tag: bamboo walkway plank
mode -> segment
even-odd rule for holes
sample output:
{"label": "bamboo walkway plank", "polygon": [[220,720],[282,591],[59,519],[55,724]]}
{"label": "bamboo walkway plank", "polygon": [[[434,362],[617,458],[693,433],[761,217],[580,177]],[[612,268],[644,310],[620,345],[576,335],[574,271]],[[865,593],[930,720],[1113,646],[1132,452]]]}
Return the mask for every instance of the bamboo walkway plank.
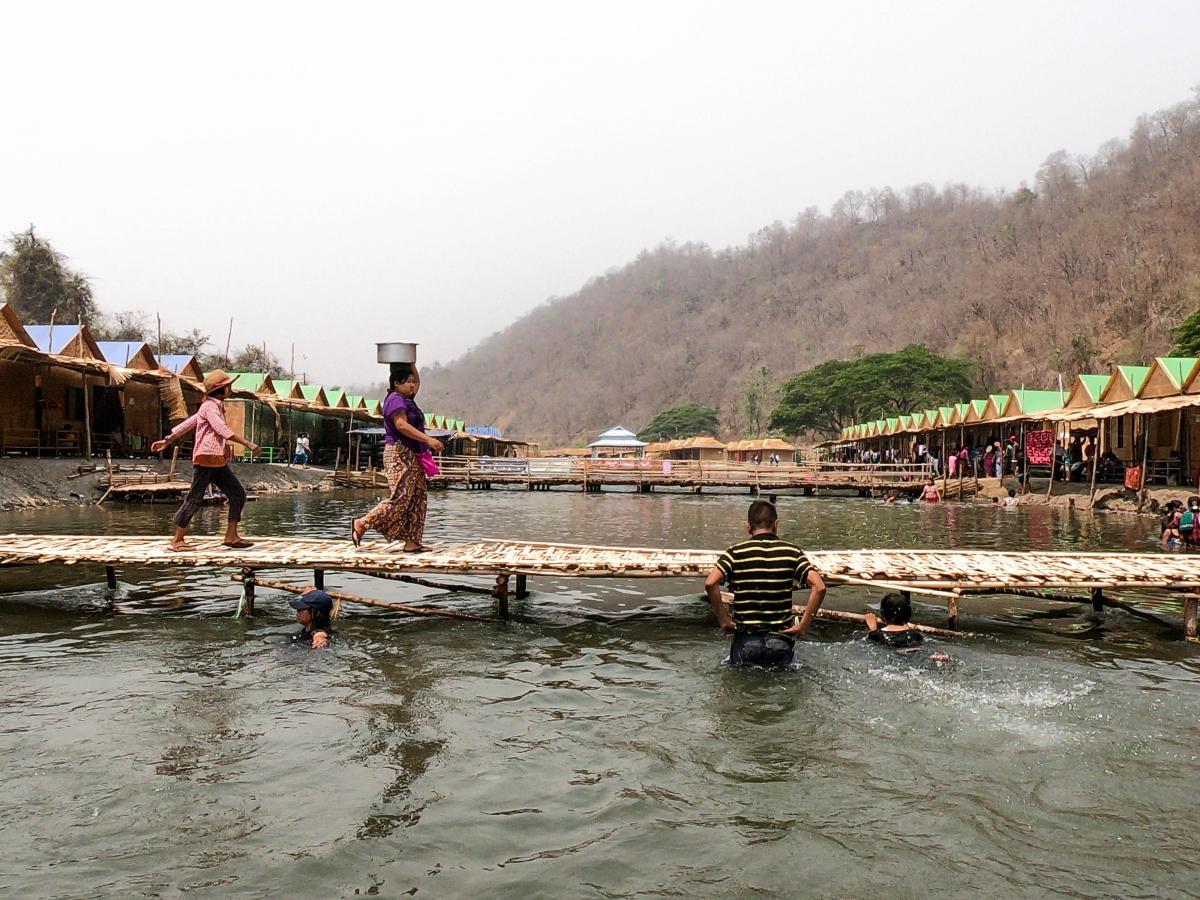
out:
{"label": "bamboo walkway plank", "polygon": [[[175,553],[163,535],[57,535],[11,534],[0,537],[0,566],[93,564],[107,567],[110,586],[115,585],[115,566],[205,566],[242,569],[244,574],[266,569],[301,569],[390,573],[484,575],[497,577],[497,590],[507,597],[507,576],[539,575],[566,577],[679,578],[700,579],[714,566],[719,553],[709,550],[593,546],[500,540],[437,545],[424,554],[404,553],[398,544],[368,542],[356,549],[348,539],[255,538],[253,547],[239,550],[226,548],[216,538],[193,538],[194,549]],[[972,594],[1042,591],[1052,589],[1093,590],[1093,602],[1102,603],[1104,589],[1152,589],[1184,592],[1184,635],[1195,638],[1200,616],[1200,555],[1102,552],[863,549],[806,551],[807,557],[830,585],[852,585],[928,594],[946,599],[951,624],[957,624],[959,598]]]}
{"label": "bamboo walkway plank", "polygon": [[[594,577],[697,577],[708,573],[719,553],[713,550],[596,546],[500,540],[437,545],[428,553],[404,553],[397,544],[369,541],[356,549],[347,539],[255,538],[253,547],[242,550],[227,549],[215,538],[192,538],[195,550],[173,552],[163,535],[57,535],[11,534],[0,537],[0,565],[42,564],[167,565],[266,568],[314,568],[352,571],[547,574]],[[1153,553],[1031,551],[859,549],[806,551],[810,561],[830,582],[965,592],[1003,588],[1151,587],[1171,590],[1200,588],[1200,555]]]}
{"label": "bamboo walkway plank", "polygon": [[437,545],[429,553],[404,553],[398,544],[367,542],[357,549],[346,539],[255,538],[252,548],[237,550],[226,548],[216,538],[192,538],[195,549],[178,552],[170,550],[164,536],[133,536],[25,535],[11,534],[0,538],[0,565],[58,564],[73,565],[85,563],[112,566],[207,566],[261,569],[290,568],[418,573],[540,574],[592,577],[698,577],[708,572],[718,555],[712,551],[594,547],[510,541],[482,541],[478,543]]}

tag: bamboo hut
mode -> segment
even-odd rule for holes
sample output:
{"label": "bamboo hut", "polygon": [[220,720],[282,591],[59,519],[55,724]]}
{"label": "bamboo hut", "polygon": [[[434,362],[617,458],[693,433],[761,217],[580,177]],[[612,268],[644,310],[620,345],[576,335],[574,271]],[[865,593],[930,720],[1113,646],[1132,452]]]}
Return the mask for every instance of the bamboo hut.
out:
{"label": "bamboo hut", "polygon": [[1132,400],[1138,398],[1150,374],[1151,368],[1148,366],[1118,365],[1115,370],[1102,398],[1102,402],[1109,403]]}
{"label": "bamboo hut", "polygon": [[229,375],[235,379],[232,386],[235,391],[242,391],[258,395],[267,395],[276,396],[277,392],[274,386],[272,378],[267,374],[263,373],[243,372],[230,372]]}
{"label": "bamboo hut", "polygon": [[195,356],[188,354],[170,354],[158,356],[157,359],[160,369],[198,384],[203,381],[204,374]]}
{"label": "bamboo hut", "polygon": [[1195,378],[1200,362],[1198,358],[1158,357],[1154,361],[1138,396],[1139,398],[1152,399],[1182,394]]}
{"label": "bamboo hut", "polygon": [[325,390],[327,402],[327,406],[332,409],[349,409],[350,407],[345,394],[341,389],[333,388]]}
{"label": "bamboo hut", "polygon": [[272,386],[274,391],[277,396],[284,399],[299,400],[304,400],[306,399],[299,382],[293,380],[281,379],[272,379]]}
{"label": "bamboo hut", "polygon": [[1102,401],[1103,396],[1112,379],[1112,375],[1090,374],[1079,374],[1075,379],[1063,405],[1065,409],[1080,409],[1099,405]]}
{"label": "bamboo hut", "polygon": [[[93,430],[97,433],[107,433],[108,444],[113,449],[134,453],[148,453],[150,444],[170,425],[164,419],[159,390],[156,383],[130,380],[101,398],[97,398],[97,414]],[[142,341],[108,341],[96,343],[105,361],[120,368],[142,371],[158,371],[159,365],[148,344]]]}
{"label": "bamboo hut", "polygon": [[670,449],[667,453],[667,457],[674,460],[715,461],[723,461],[726,457],[726,445],[712,436],[698,436],[679,441],[677,446]]}

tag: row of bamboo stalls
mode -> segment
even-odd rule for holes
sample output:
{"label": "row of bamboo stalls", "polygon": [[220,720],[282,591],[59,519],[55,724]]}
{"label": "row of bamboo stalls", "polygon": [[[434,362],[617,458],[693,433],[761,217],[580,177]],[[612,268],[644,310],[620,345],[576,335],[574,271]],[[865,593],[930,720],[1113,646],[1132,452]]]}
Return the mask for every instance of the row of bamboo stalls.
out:
{"label": "row of bamboo stalls", "polygon": [[923,445],[942,459],[962,446],[983,447],[998,441],[1002,442],[1011,434],[1020,435],[1022,428],[1037,422],[1045,413],[1062,408],[1066,394],[1058,391],[1036,391],[1021,389],[989,397],[886,418],[844,429],[842,447],[850,447],[860,453],[879,451],[884,457],[889,449],[899,459],[912,459]]}
{"label": "row of bamboo stalls", "polygon": [[1142,466],[1148,480],[1169,483],[1194,483],[1200,463],[1200,359],[1185,357],[1157,357],[1150,366],[1118,365],[1106,374],[1082,373],[1075,378],[1069,391],[1040,391],[1016,390],[946,407],[879,420],[843,430],[842,446],[850,445],[858,451],[889,448],[906,457],[918,441],[937,451],[965,446],[980,447],[1015,436],[1022,444],[1029,430],[1050,430],[1060,446],[1077,448],[1088,460],[1104,460],[1103,471],[1119,477],[1125,468]]}
{"label": "row of bamboo stalls", "polygon": [[233,393],[224,405],[230,426],[266,449],[263,453],[269,461],[290,459],[296,439],[301,434],[308,436],[313,462],[335,462],[340,455],[344,458],[351,443],[351,433],[359,426],[378,425],[380,418],[379,403],[335,389],[283,379],[275,379],[263,373],[229,373],[234,376]]}
{"label": "row of bamboo stalls", "polygon": [[107,450],[119,455],[148,452],[149,444],[172,424],[197,409],[202,395],[197,379],[203,377],[191,357],[172,357],[164,363],[139,342],[96,343],[85,324],[25,325],[10,305],[0,304],[0,453],[91,455]]}

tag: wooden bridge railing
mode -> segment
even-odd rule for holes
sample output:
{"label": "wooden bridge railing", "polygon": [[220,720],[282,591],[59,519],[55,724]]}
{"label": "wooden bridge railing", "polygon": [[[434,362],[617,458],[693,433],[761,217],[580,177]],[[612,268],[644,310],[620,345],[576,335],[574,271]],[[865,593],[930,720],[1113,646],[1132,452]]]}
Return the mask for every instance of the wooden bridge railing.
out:
{"label": "wooden bridge railing", "polygon": [[812,484],[852,482],[882,486],[908,484],[922,479],[933,473],[929,465],[882,464],[870,466],[834,463],[781,464],[775,465],[723,461],[671,460],[645,458],[601,459],[569,457],[519,458],[463,457],[443,457],[438,459],[441,476],[445,480],[574,481],[590,479],[629,483],[652,480],[656,483],[711,483],[734,482],[739,484],[801,482]]}

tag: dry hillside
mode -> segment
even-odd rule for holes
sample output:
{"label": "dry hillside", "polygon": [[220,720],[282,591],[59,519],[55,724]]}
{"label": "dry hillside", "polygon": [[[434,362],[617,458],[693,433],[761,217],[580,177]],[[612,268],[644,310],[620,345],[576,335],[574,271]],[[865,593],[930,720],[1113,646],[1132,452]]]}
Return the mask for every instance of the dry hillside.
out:
{"label": "dry hillside", "polygon": [[425,408],[454,409],[468,419],[548,442],[573,442],[618,422],[637,431],[659,411],[689,400],[718,406],[726,437],[746,431],[745,392],[765,366],[776,383],[823,360],[924,342],[936,350],[964,355],[974,363],[979,388],[1048,387],[1080,370],[1145,359],[1170,347],[1170,328],[1200,303],[1200,97],[1138,120],[1128,140],[1108,142],[1094,157],[1052,153],[1029,186],[997,196],[960,184],[848,192],[827,217],[808,209],[788,225],[776,222],[755,234],[746,246],[716,251],[702,244],[665,244],[591,281],[576,293],[543,305],[446,367],[426,373]]}

